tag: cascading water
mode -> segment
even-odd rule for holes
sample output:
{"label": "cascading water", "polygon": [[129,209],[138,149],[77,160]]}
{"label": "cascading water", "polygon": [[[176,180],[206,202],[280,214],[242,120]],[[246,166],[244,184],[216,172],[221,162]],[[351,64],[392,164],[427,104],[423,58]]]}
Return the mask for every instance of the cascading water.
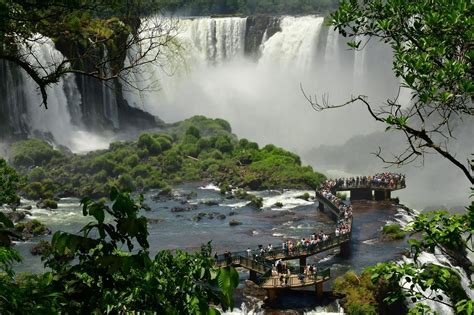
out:
{"label": "cascading water", "polygon": [[[7,90],[3,91],[7,96],[2,112],[9,112],[9,119],[6,123],[17,133],[39,134],[57,144],[66,146],[75,151],[86,151],[107,146],[107,141],[82,130],[72,122],[71,112],[80,117],[81,96],[79,92],[73,75],[66,75],[56,84],[47,88],[48,102],[48,111],[42,104],[42,99],[35,82],[22,70],[8,63],[3,62],[0,75],[6,78]],[[33,43],[31,49],[32,54],[29,61],[33,64],[40,63],[43,67],[46,75],[53,65],[64,58],[60,52],[54,48],[53,42],[49,38],[39,37]]]}
{"label": "cascading water", "polygon": [[[355,132],[367,133],[375,129],[375,122],[370,119],[362,107],[353,107],[340,111],[329,111],[316,114],[304,97],[300,85],[308,94],[328,95],[331,103],[345,102],[352,94],[361,93],[378,100],[383,99],[387,90],[396,93],[396,85],[385,79],[391,76],[391,60],[383,53],[376,60],[388,59],[385,63],[372,64],[368,58],[367,62],[360,63],[353,52],[348,51],[343,40],[335,31],[324,26],[324,18],[316,16],[284,17],[279,19],[279,31],[267,32],[268,23],[261,29],[255,29],[259,23],[252,24],[252,34],[262,34],[260,38],[253,40],[246,38],[249,34],[247,27],[250,18],[207,18],[181,19],[176,41],[183,47],[182,53],[172,66],[171,76],[164,74],[161,67],[150,67],[143,72],[159,81],[161,90],[143,93],[128,93],[125,98],[135,106],[160,117],[169,122],[178,121],[196,114],[228,119],[238,136],[255,139],[262,144],[272,143],[296,150],[312,145],[330,142],[341,143]],[[253,55],[244,44],[261,40]],[[372,88],[372,82],[384,82],[385,88]],[[334,122],[341,122],[340,128],[333,128]],[[380,54],[375,48],[374,56]],[[326,133],[331,129],[331,137]]]}

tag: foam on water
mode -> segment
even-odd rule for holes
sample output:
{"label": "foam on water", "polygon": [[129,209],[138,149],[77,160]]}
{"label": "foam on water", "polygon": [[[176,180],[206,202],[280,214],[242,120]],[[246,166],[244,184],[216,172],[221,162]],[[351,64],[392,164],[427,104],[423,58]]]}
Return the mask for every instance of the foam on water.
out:
{"label": "foam on water", "polygon": [[[271,196],[262,196],[262,194],[258,192],[251,192],[262,197],[263,199],[263,208],[272,210],[277,211],[286,210],[290,210],[300,206],[310,205],[315,203],[312,201],[307,201],[297,197],[307,193],[311,196],[309,197],[314,197],[315,195],[314,191],[294,190],[287,190],[282,192],[277,192],[276,191],[277,195]],[[283,207],[279,208],[273,206],[278,202],[283,204]]]}
{"label": "foam on water", "polygon": [[208,190],[220,191],[220,188],[214,184],[213,183],[209,183],[211,184],[208,184],[204,186],[199,187],[198,189],[207,190]]}
{"label": "foam on water", "polygon": [[375,238],[373,239],[371,239],[363,241],[363,243],[369,245],[373,245],[379,242],[379,240]]}

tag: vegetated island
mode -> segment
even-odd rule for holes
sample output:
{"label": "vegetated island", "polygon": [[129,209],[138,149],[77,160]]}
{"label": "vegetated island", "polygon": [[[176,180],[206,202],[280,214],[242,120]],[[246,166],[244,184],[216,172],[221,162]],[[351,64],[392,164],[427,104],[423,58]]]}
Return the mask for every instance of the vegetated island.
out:
{"label": "vegetated island", "polygon": [[112,142],[107,150],[98,150],[82,155],[72,153],[64,148],[55,148],[45,141],[37,139],[24,140],[12,144],[10,152],[10,162],[26,180],[20,192],[26,198],[47,200],[62,197],[79,197],[88,196],[97,199],[108,195],[113,186],[125,191],[144,191],[152,189],[161,189],[165,194],[171,192],[171,185],[192,181],[208,181],[218,184],[223,194],[234,188],[255,190],[276,189],[314,189],[325,180],[325,176],[314,171],[311,166],[302,166],[300,156],[270,144],[260,148],[257,143],[244,139],[239,139],[233,134],[229,123],[221,119],[211,119],[201,116],[195,116],[180,122],[169,125],[164,130],[142,133],[136,141]]}

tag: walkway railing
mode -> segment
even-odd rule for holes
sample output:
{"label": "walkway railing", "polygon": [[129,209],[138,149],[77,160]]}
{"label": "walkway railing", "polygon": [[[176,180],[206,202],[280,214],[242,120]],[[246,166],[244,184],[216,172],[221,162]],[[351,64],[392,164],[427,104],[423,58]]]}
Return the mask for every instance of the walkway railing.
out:
{"label": "walkway railing", "polygon": [[[314,255],[321,252],[337,247],[351,240],[352,232],[352,216],[349,216],[348,232],[339,234],[333,233],[327,235],[327,239],[318,241],[314,244],[306,245],[301,244],[290,249],[288,246],[277,245],[266,251],[261,249],[234,252],[218,255],[216,258],[216,266],[220,267],[233,265],[243,267],[259,274],[255,280],[257,284],[264,288],[286,287],[294,287],[312,285],[318,282],[329,280],[330,274],[330,268],[310,274],[302,274],[299,269],[295,270],[290,269],[290,274],[284,274],[272,275],[273,269],[273,262],[279,259],[286,260],[301,258]],[[316,199],[327,207],[332,212],[337,221],[341,218],[341,210],[334,204],[318,191],[316,191]]]}
{"label": "walkway railing", "polygon": [[357,184],[346,185],[340,184],[333,187],[334,191],[346,190],[353,189],[386,189],[395,190],[407,188],[405,183],[398,183],[394,185],[393,185],[382,183],[377,184],[373,183],[365,183],[367,184],[363,184],[355,185]]}
{"label": "walkway railing", "polygon": [[326,281],[330,278],[330,268],[310,274],[302,274],[302,273],[286,275],[286,274],[273,275],[269,277],[264,281],[258,284],[263,288],[275,288],[282,287],[280,288],[289,287],[300,287],[304,286],[313,285],[319,282]]}

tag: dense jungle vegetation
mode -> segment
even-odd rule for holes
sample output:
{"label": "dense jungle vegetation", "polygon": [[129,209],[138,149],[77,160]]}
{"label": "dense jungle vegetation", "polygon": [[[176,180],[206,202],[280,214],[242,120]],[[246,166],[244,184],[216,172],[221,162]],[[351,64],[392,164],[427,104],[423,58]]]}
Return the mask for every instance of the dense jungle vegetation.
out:
{"label": "dense jungle vegetation", "polygon": [[254,142],[238,138],[232,133],[229,123],[221,119],[209,119],[199,115],[174,125],[165,131],[144,133],[135,141],[111,143],[109,149],[89,153],[85,155],[77,155],[60,148],[54,148],[43,140],[35,139],[17,142],[12,146],[10,159],[13,165],[27,180],[22,192],[25,197],[32,199],[50,199],[60,196],[87,196],[96,198],[105,197],[113,186],[125,191],[142,191],[150,189],[160,189],[166,193],[171,191],[170,185],[187,181],[196,181],[205,180],[219,184],[224,193],[232,188],[241,188],[255,190],[267,189],[310,188],[315,189],[326,177],[316,172],[309,166],[302,166],[300,158],[296,155],[273,145],[268,145],[261,148]]}

